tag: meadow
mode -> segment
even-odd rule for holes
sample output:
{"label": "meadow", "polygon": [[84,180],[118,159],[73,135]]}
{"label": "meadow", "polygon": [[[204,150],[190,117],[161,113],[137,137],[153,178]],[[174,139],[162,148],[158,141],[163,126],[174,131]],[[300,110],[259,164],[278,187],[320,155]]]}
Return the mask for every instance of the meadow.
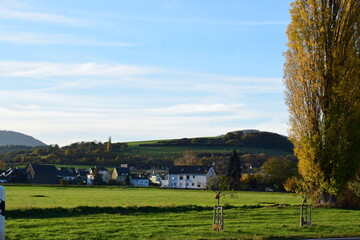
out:
{"label": "meadow", "polygon": [[225,195],[221,200],[221,205],[225,206],[225,229],[221,232],[211,231],[212,217],[212,208],[216,203],[215,192],[194,190],[178,190],[147,188],[134,188],[104,187],[100,188],[20,186],[6,186],[6,231],[7,239],[296,239],[318,237],[360,236],[360,210],[333,209],[327,208],[315,208],[313,214],[313,225],[309,227],[299,227],[299,206],[302,199],[291,194],[281,193],[238,192]]}
{"label": "meadow", "polygon": [[156,158],[163,158],[168,156],[172,156],[176,158],[181,157],[184,151],[192,151],[198,153],[229,153],[233,150],[236,150],[242,153],[260,154],[263,153],[270,156],[281,156],[290,155],[293,153],[274,149],[261,148],[247,147],[235,146],[231,146],[223,145],[225,146],[201,145],[193,145],[195,146],[187,145],[183,146],[179,145],[171,146],[172,145],[156,146],[147,146],[142,144],[153,144],[157,141],[148,141],[146,142],[132,142],[128,143],[128,148],[121,152],[133,155],[139,154],[142,155],[148,155],[152,156]]}

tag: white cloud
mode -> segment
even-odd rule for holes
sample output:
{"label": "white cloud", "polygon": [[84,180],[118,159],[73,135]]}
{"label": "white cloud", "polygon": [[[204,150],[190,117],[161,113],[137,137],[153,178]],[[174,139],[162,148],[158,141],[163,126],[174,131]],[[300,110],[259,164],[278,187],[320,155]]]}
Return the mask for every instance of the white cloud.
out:
{"label": "white cloud", "polygon": [[227,98],[244,95],[249,95],[259,93],[278,93],[282,94],[283,90],[282,80],[279,78],[265,78],[241,77],[218,75],[213,75],[183,72],[179,72],[153,67],[120,64],[118,63],[98,63],[94,62],[80,63],[33,62],[19,61],[0,61],[0,77],[29,78],[44,79],[48,86],[51,78],[51,87],[44,88],[40,90],[49,90],[69,88],[94,88],[101,86],[116,88],[132,87],[150,90],[174,91],[199,93],[220,94]]}
{"label": "white cloud", "polygon": [[181,104],[164,108],[159,108],[151,109],[148,111],[155,112],[162,112],[168,114],[193,114],[210,113],[231,112],[236,112],[244,106],[243,104],[231,104],[214,103],[212,104]]}
{"label": "white cloud", "polygon": [[70,64],[64,63],[42,62],[31,62],[9,61],[0,61],[0,76],[13,77],[25,77],[32,78],[36,77],[43,78],[53,77],[78,76],[105,77],[129,75],[138,75],[155,74],[160,72],[160,69],[156,68],[146,67],[142,67],[120,64],[100,64],[91,62],[85,63],[80,63]]}
{"label": "white cloud", "polygon": [[76,45],[97,46],[120,47],[132,47],[140,45],[135,43],[116,41],[99,41],[90,37],[83,38],[81,37],[77,37],[65,34],[48,34],[29,32],[18,32],[14,33],[2,31],[0,37],[0,41],[4,42],[8,42],[26,44],[36,44],[59,45]]}
{"label": "white cloud", "polygon": [[30,133],[48,143],[69,144],[77,135],[79,140],[89,140],[105,138],[110,135],[119,141],[183,137],[214,136],[238,129],[255,128],[285,134],[287,115],[278,99],[266,99],[266,102],[257,102],[260,95],[263,101],[267,94],[282,94],[281,78],[254,78],[177,72],[159,68],[125,65],[117,63],[69,63],[10,61],[0,61],[0,82],[3,86],[0,92],[0,124],[3,128]]}
{"label": "white cloud", "polygon": [[60,15],[38,12],[28,11],[21,9],[14,9],[8,8],[7,10],[6,6],[2,6],[0,10],[0,19],[9,19],[25,21],[35,22],[54,23],[70,25],[86,25],[91,24],[87,21],[75,18]]}
{"label": "white cloud", "polygon": [[[154,109],[110,109],[100,112],[95,109],[90,108],[77,111],[71,111],[67,110],[61,111],[30,108],[12,109],[0,107],[0,111],[3,117],[0,120],[0,124],[3,128],[26,132],[34,132],[36,136],[45,136],[39,139],[49,143],[57,143],[62,145],[71,143],[75,135],[79,136],[78,140],[89,140],[105,138],[110,135],[119,141],[124,141],[155,138],[155,139],[185,137],[214,136],[238,129],[255,126],[243,121],[259,118],[260,114],[255,112],[251,113],[247,109],[243,109],[243,114],[233,113],[229,115],[207,116],[201,116],[187,115],[187,110],[182,107],[175,106],[170,108],[173,111],[181,110],[176,115],[166,114],[169,108],[157,109],[153,112]],[[210,104],[208,109],[206,105],[196,106],[189,105],[192,114],[208,112],[222,111],[218,108],[226,104]],[[234,121],[238,123],[227,126],[223,122]],[[55,140],[55,136],[61,135],[64,134],[61,141]],[[234,110],[229,107],[228,111],[236,111],[237,106],[233,103]]]}

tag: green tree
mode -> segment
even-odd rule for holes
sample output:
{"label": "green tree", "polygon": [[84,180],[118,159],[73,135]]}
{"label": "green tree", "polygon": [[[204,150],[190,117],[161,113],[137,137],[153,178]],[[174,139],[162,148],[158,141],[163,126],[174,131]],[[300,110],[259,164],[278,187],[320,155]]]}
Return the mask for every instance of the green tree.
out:
{"label": "green tree", "polygon": [[360,162],[360,60],[360,1],[348,0],[296,0],[291,5],[291,22],[287,28],[288,44],[288,49],[285,55],[284,81],[286,88],[285,95],[290,114],[290,138],[295,147],[294,151],[299,161],[299,170],[304,182],[303,186],[305,191],[315,199],[321,198],[325,201],[333,201],[346,185],[349,180],[354,179]]}
{"label": "green tree", "polygon": [[127,186],[131,185],[131,178],[127,175],[125,179],[125,185]]}
{"label": "green tree", "polygon": [[93,183],[95,185],[100,185],[104,183],[103,180],[102,176],[99,171],[99,169],[97,166],[94,170],[93,175],[94,176]]}
{"label": "green tree", "polygon": [[8,166],[7,162],[3,160],[0,160],[0,169],[3,170],[7,170]]}
{"label": "green tree", "polygon": [[222,139],[223,139],[224,142],[228,141],[232,139],[236,139],[236,137],[234,133],[233,132],[229,132],[225,134]]}
{"label": "green tree", "polygon": [[357,176],[355,181],[350,182],[349,185],[349,189],[353,191],[356,196],[360,197],[360,177]]}
{"label": "green tree", "polygon": [[227,190],[239,190],[240,188],[240,181],[242,169],[240,158],[238,152],[235,150],[233,150],[230,156],[230,159],[228,165],[227,173],[225,178],[229,189]]}
{"label": "green tree", "polygon": [[296,162],[286,158],[272,157],[265,162],[261,168],[261,171],[264,177],[264,180],[267,185],[268,186],[276,190],[278,190],[283,191],[284,189],[283,184],[284,186],[285,181],[289,178],[296,175],[297,171]]}
{"label": "green tree", "polygon": [[240,181],[241,183],[241,187],[243,190],[262,191],[264,190],[266,186],[264,184],[264,178],[262,174],[258,173],[253,174],[245,173],[246,174],[242,174]]}

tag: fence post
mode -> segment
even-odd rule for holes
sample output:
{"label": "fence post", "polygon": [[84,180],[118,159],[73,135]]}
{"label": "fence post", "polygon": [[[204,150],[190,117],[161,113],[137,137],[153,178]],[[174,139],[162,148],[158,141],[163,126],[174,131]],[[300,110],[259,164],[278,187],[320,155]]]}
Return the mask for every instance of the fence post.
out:
{"label": "fence post", "polygon": [[0,186],[0,240],[5,240],[5,188],[2,186]]}

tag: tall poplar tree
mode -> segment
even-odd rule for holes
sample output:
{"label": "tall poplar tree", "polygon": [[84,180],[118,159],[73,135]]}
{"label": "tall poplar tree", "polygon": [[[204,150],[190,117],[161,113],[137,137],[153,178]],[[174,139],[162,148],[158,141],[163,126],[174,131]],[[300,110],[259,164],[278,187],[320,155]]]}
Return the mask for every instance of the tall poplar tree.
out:
{"label": "tall poplar tree", "polygon": [[349,180],[354,179],[360,162],[360,0],[295,0],[290,7],[291,21],[287,29],[288,43],[288,49],[285,55],[286,61],[284,71],[285,95],[290,114],[290,137],[295,147],[295,153],[299,160],[299,170],[302,176],[304,189],[310,195],[315,198],[320,197],[327,201],[336,200],[332,196],[338,195],[345,187]]}
{"label": "tall poplar tree", "polygon": [[107,152],[111,152],[112,145],[111,138],[110,136],[108,139],[107,146],[106,152],[107,150]]}

